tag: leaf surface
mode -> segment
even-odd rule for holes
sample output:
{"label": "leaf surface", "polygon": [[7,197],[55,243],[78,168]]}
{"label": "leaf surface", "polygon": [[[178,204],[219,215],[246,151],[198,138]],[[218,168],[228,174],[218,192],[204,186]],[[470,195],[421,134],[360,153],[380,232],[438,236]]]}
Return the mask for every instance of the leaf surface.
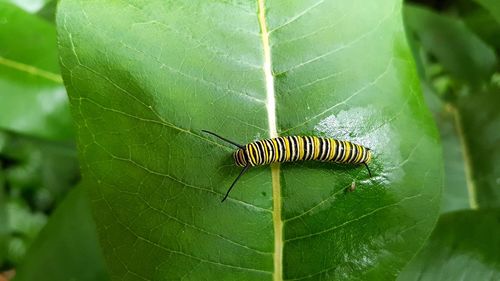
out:
{"label": "leaf surface", "polygon": [[496,53],[498,53],[500,49],[500,38],[498,35],[500,32],[500,16],[497,20],[489,10],[480,6],[475,9],[468,9],[466,14],[463,17],[464,21],[471,30],[476,34],[485,42],[495,49]]}
{"label": "leaf surface", "polygon": [[[91,191],[100,239],[112,279],[131,280],[285,280],[392,279],[418,249],[432,229],[438,214],[442,179],[442,159],[436,130],[420,94],[415,69],[402,27],[400,1],[386,0],[373,3],[362,1],[277,1],[269,2],[209,1],[189,2],[137,1],[128,3],[103,1],[61,1],[57,18],[63,76],[68,91],[77,127],[80,156],[85,180]],[[232,162],[232,146],[201,133],[202,129],[214,131],[240,144],[277,135],[317,135],[349,140],[370,147],[374,154],[371,179],[363,167],[311,162],[286,164],[252,168],[241,180],[224,204],[219,201],[239,172]],[[345,193],[354,180],[358,189],[354,193]]]}
{"label": "leaf surface", "polygon": [[500,104],[500,86],[491,85],[487,89],[462,98],[458,103],[458,110],[461,136],[464,140],[466,159],[469,170],[469,184],[473,190],[473,195],[478,207],[487,208],[500,207],[500,183],[499,179],[500,173],[500,113],[497,105]]}
{"label": "leaf surface", "polygon": [[422,250],[405,268],[399,277],[397,281],[424,280],[498,280],[500,276],[500,238],[500,209],[488,209],[476,211],[469,210],[454,212],[441,216],[435,230]]}
{"label": "leaf surface", "polygon": [[56,36],[56,30],[54,25],[9,3],[0,2],[0,21],[2,25],[0,32],[0,128],[5,129],[32,136],[56,140],[67,140],[72,138],[73,132],[66,93],[59,72]]}

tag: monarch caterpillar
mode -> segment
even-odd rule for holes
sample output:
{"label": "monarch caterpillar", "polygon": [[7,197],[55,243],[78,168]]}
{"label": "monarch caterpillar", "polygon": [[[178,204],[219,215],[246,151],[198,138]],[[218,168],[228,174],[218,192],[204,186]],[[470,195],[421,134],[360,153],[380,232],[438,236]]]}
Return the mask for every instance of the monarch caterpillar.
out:
{"label": "monarch caterpillar", "polygon": [[351,164],[364,164],[371,178],[371,173],[367,164],[372,159],[371,150],[363,146],[347,141],[342,141],[331,138],[327,138],[312,136],[286,136],[260,140],[244,145],[239,144],[207,130],[201,131],[217,137],[239,148],[234,152],[233,157],[237,166],[244,167],[239,174],[230,187],[222,200],[222,203],[227,198],[231,190],[243,174],[252,166],[264,165],[279,162],[289,162],[307,160],[311,160]]}

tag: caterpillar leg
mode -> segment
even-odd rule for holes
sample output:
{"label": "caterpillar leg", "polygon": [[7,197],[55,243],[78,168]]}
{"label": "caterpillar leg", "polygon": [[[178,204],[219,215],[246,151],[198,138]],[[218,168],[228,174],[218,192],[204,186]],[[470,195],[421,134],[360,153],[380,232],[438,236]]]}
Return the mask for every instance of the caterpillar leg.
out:
{"label": "caterpillar leg", "polygon": [[250,166],[251,165],[246,165],[248,166],[245,166],[237,177],[232,184],[225,195],[221,202],[224,202],[228,196],[230,192],[235,185],[236,183],[240,178],[248,169]]}
{"label": "caterpillar leg", "polygon": [[363,162],[363,163],[365,166],[369,174],[369,175],[371,179],[372,175],[368,166],[366,162]]}

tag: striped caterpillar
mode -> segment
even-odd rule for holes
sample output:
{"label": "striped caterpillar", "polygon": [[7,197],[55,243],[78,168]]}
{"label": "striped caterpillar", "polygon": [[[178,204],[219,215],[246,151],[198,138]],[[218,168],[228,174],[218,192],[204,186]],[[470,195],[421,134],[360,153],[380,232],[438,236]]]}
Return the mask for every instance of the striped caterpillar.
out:
{"label": "striped caterpillar", "polygon": [[347,141],[342,141],[331,138],[327,138],[312,136],[286,136],[260,140],[245,145],[241,145],[209,131],[203,130],[202,131],[217,137],[239,148],[234,152],[233,157],[237,166],[244,167],[230,187],[222,200],[222,202],[227,198],[231,190],[243,174],[252,166],[264,165],[274,163],[301,161],[311,160],[349,164],[364,164],[371,178],[371,173],[367,164],[370,162],[372,155],[370,149],[360,145]]}

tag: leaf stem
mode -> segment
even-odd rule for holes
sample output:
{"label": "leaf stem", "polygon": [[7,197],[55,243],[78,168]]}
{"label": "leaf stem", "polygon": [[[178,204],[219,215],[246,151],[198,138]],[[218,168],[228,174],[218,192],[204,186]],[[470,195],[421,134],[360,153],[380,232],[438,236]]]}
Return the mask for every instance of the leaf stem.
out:
{"label": "leaf stem", "polygon": [[470,153],[469,148],[464,132],[462,118],[460,113],[456,106],[449,104],[445,105],[452,114],[460,143],[464,161],[464,168],[468,193],[469,205],[471,209],[478,209],[477,194],[477,189],[476,184],[473,177],[472,164],[470,157]]}

